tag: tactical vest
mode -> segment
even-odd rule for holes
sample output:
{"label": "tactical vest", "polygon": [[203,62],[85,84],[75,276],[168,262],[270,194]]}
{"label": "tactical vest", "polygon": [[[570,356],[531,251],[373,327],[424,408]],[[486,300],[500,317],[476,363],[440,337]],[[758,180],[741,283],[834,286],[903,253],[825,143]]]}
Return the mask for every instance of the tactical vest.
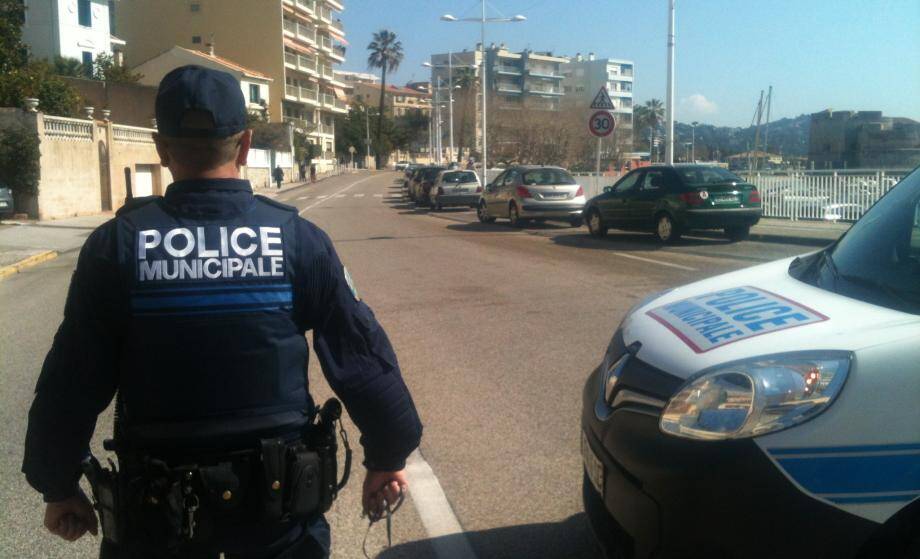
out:
{"label": "tactical vest", "polygon": [[233,447],[246,445],[261,437],[290,432],[305,424],[313,408],[306,380],[308,345],[294,318],[294,288],[298,250],[295,229],[296,210],[256,197],[247,210],[228,216],[196,216],[175,211],[161,198],[153,198],[117,216],[119,259],[128,310],[122,347],[115,441],[148,447]]}

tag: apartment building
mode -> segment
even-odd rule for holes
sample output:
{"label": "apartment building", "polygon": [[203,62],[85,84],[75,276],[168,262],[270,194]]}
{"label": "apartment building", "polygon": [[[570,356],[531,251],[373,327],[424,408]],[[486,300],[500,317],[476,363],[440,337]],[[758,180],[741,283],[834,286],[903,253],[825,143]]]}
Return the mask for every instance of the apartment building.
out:
{"label": "apartment building", "polygon": [[120,0],[115,22],[123,35],[130,38],[125,55],[129,65],[138,65],[176,46],[204,52],[215,52],[221,56],[271,79],[273,84],[265,101],[266,113],[271,122],[291,122],[296,133],[306,135],[310,141],[321,147],[322,159],[315,160],[321,172],[335,162],[335,115],[347,113],[347,84],[335,79],[334,66],[344,62],[347,43],[344,28],[337,16],[345,7],[339,0],[155,0]]}
{"label": "apartment building", "polygon": [[[431,94],[406,87],[387,85],[385,101],[387,109],[392,116],[397,117],[404,116],[413,112],[418,111],[427,116],[431,114]],[[380,84],[361,83],[353,83],[353,91],[350,101],[374,107],[378,106],[381,89]]]}
{"label": "apartment building", "polygon": [[114,36],[112,26],[115,4],[114,0],[25,0],[25,19],[22,29],[22,41],[28,45],[33,56],[40,59],[52,59],[62,57],[80,60],[89,72],[95,59],[101,54],[115,55],[117,61],[121,61],[121,54],[126,42]]}
{"label": "apartment building", "polygon": [[[588,108],[601,87],[605,87],[613,102],[615,109],[612,111],[616,117],[618,130],[632,130],[633,122],[633,100],[634,66],[632,61],[607,58],[597,58],[590,52],[586,58],[578,54],[561,67],[565,79],[562,84],[566,105],[578,108]],[[631,149],[632,133],[624,133],[618,135],[618,142],[622,148]]]}

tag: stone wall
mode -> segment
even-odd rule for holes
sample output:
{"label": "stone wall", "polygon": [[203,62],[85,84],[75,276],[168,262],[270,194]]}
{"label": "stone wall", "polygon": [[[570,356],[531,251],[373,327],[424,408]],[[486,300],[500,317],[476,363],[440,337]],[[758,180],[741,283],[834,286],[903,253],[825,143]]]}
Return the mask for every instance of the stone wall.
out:
{"label": "stone wall", "polygon": [[155,101],[157,91],[156,87],[145,85],[109,82],[81,78],[63,77],[65,81],[76,89],[83,98],[86,105],[94,107],[97,118],[101,117],[101,109],[107,109],[111,111],[110,119],[121,124],[142,127],[150,126],[154,117]]}

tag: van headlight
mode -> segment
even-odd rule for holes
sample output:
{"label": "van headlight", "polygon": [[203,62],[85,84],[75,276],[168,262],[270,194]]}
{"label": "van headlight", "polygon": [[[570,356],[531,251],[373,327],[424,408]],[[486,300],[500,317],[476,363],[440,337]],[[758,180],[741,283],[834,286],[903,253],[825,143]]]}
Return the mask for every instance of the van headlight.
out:
{"label": "van headlight", "polygon": [[853,356],[850,352],[834,351],[788,353],[754,358],[717,366],[691,378],[668,403],[661,417],[660,428],[664,433],[692,439],[717,440],[751,437],[781,430],[811,419],[829,407],[840,392],[850,369]]}

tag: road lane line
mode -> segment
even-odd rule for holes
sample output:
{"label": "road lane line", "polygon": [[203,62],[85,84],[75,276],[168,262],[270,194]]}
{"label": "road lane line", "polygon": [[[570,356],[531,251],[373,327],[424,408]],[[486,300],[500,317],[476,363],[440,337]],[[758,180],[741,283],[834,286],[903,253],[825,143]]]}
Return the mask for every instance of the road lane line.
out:
{"label": "road lane line", "polygon": [[344,194],[337,194],[336,193],[335,198],[344,198],[347,196]]}
{"label": "road lane line", "polygon": [[374,194],[373,196],[376,198],[382,198],[383,196],[383,194]]}
{"label": "road lane line", "polygon": [[309,198],[309,196],[301,196],[296,199],[298,200],[305,200]]}
{"label": "road lane line", "polygon": [[[337,196],[366,181],[377,177],[376,173],[368,176],[355,182],[339,191],[333,196]],[[332,198],[327,195],[317,196],[321,199],[301,210],[298,215],[302,215],[309,210],[320,205]]]}
{"label": "road lane line", "polygon": [[356,198],[361,198],[365,196],[365,194],[361,193],[360,193],[352,195]]}
{"label": "road lane line", "polygon": [[620,252],[613,252],[613,254],[623,257],[654,264],[689,271],[700,271],[696,268],[690,267],[657,260],[633,255]]}
{"label": "road lane line", "polygon": [[475,554],[456,517],[437,478],[430,466],[417,449],[407,459],[406,470],[409,481],[411,499],[430,538],[429,542],[438,559],[476,559]]}

